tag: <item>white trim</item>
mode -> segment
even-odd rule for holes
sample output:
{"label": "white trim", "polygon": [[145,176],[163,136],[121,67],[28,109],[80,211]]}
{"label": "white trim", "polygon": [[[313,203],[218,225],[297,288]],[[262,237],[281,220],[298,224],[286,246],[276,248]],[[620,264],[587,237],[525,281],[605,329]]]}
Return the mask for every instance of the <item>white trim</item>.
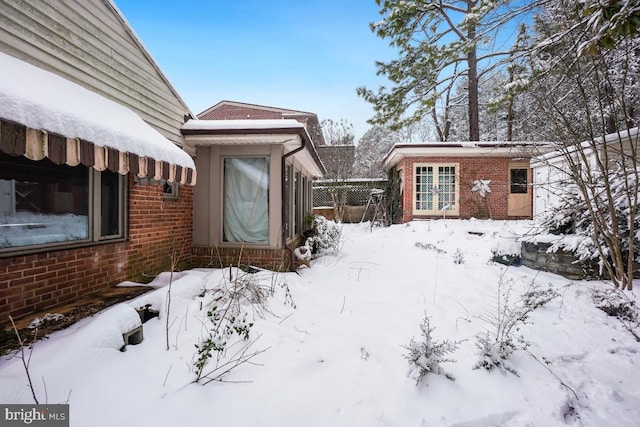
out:
{"label": "white trim", "polygon": [[443,214],[442,210],[438,209],[439,196],[436,192],[432,199],[433,207],[431,210],[423,209],[417,209],[416,205],[417,199],[417,194],[416,190],[417,182],[417,176],[416,172],[418,168],[427,167],[433,168],[433,178],[434,186],[436,185],[438,176],[439,176],[438,169],[442,167],[453,167],[455,171],[454,198],[454,209],[446,210],[444,214],[459,215],[460,209],[460,164],[455,162],[445,163],[435,163],[421,162],[412,164],[413,171],[412,190],[412,205],[411,210],[413,215],[426,215],[431,216]]}
{"label": "white trim", "polygon": [[505,142],[493,142],[471,143],[466,142],[450,143],[434,143],[432,145],[426,144],[415,144],[415,146],[401,144],[397,144],[393,146],[384,158],[384,167],[387,168],[394,166],[407,157],[525,157],[529,158],[534,154],[551,149],[546,145],[541,145],[538,143],[509,143],[510,145],[505,145]]}

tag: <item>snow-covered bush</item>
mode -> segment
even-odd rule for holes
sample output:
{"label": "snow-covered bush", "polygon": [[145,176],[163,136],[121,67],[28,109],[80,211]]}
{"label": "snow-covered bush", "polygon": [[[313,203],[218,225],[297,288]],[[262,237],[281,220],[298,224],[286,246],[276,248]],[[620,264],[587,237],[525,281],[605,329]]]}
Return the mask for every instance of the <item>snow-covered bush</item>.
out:
{"label": "snow-covered bush", "polygon": [[430,326],[430,319],[426,314],[420,327],[422,338],[420,341],[416,341],[412,338],[408,346],[402,346],[409,352],[404,355],[410,365],[410,369],[409,376],[416,380],[416,386],[420,383],[427,374],[433,374],[442,375],[451,380],[455,379],[452,375],[445,372],[441,364],[447,362],[455,362],[455,360],[447,358],[447,355],[455,351],[458,347],[458,342],[446,340],[442,341],[435,341],[432,336],[432,332],[436,329]]}
{"label": "snow-covered bush", "polygon": [[478,359],[473,369],[483,368],[489,370],[497,368],[503,372],[507,371],[517,375],[517,371],[504,362],[517,350],[526,350],[529,344],[521,332],[521,327],[528,323],[530,314],[536,309],[544,305],[560,295],[550,287],[545,289],[540,287],[536,282],[532,282],[520,300],[513,302],[512,295],[514,284],[511,280],[506,282],[501,278],[498,288],[497,306],[495,312],[478,317],[487,323],[490,328],[487,332],[476,336],[476,343]]}
{"label": "snow-covered bush", "polygon": [[512,373],[517,376],[518,372],[504,362],[510,357],[516,349],[520,348],[520,344],[526,344],[514,342],[512,337],[507,337],[505,340],[499,341],[494,338],[489,331],[476,335],[476,340],[475,345],[478,350],[477,354],[478,359],[473,369],[483,368],[490,371],[496,368],[503,372],[507,371]]}
{"label": "snow-covered bush", "polygon": [[342,234],[341,227],[336,223],[334,221],[328,220],[323,216],[319,215],[313,219],[313,235],[307,239],[307,244],[320,253],[329,251],[338,252],[341,246]]}
{"label": "snow-covered bush", "polygon": [[[602,249],[604,255],[609,258],[611,249],[609,245],[613,242],[619,241],[621,251],[625,258],[629,256],[629,244],[632,239],[636,248],[640,245],[640,209],[634,208],[634,217],[630,218],[632,210],[629,204],[628,191],[639,191],[638,184],[634,182],[635,173],[627,173],[623,168],[619,167],[611,170],[607,177],[610,183],[607,187],[601,174],[591,171],[594,177],[591,185],[595,190],[601,192],[602,200],[606,191],[611,191],[611,198],[614,202],[613,211],[618,224],[617,235],[613,235],[612,222],[612,212],[608,206],[600,201],[586,201],[578,184],[568,184],[563,187],[563,194],[559,201],[544,212],[538,219],[538,223],[544,231],[559,236],[549,250],[553,252],[560,250],[576,253],[580,261],[595,260],[600,258],[597,248],[598,243]],[[595,227],[589,210],[596,212],[600,224]],[[633,220],[634,235],[630,236],[631,222]],[[635,261],[640,261],[640,254],[636,254]],[[602,259],[599,264],[602,268]],[[598,241],[594,240],[597,235]]]}
{"label": "snow-covered bush", "polygon": [[416,247],[427,250],[436,252],[437,253],[445,253],[447,252],[434,245],[430,243],[428,243],[416,242],[415,245]]}
{"label": "snow-covered bush", "polygon": [[465,261],[464,256],[461,250],[458,247],[454,253],[452,257],[455,264],[463,264]]}
{"label": "snow-covered bush", "polygon": [[621,321],[624,326],[636,339],[640,341],[640,310],[633,299],[619,289],[606,287],[607,288],[598,288],[593,290],[592,299],[596,307],[603,311],[608,315],[616,318]]}

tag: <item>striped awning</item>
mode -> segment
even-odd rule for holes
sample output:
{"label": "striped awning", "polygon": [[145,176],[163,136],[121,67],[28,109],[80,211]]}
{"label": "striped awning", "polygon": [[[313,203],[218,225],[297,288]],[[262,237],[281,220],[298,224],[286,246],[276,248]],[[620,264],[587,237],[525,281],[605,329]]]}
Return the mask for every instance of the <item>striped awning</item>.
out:
{"label": "striped awning", "polygon": [[121,151],[108,147],[99,146],[82,139],[70,138],[57,134],[31,128],[12,122],[0,119],[0,149],[7,154],[15,156],[24,156],[31,160],[37,161],[47,158],[56,164],[66,164],[70,166],[82,165],[93,168],[99,171],[108,170],[125,175],[130,173],[142,178],[148,177],[157,180],[163,179],[169,182],[194,185],[196,176],[193,169],[168,162]]}

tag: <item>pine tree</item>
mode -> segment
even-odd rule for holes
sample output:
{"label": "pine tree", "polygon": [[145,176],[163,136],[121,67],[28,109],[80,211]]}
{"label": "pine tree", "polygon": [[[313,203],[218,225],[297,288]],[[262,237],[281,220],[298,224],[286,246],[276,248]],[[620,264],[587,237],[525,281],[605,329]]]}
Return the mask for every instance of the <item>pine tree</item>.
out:
{"label": "pine tree", "polygon": [[443,95],[447,96],[463,78],[467,81],[466,92],[469,140],[476,141],[480,140],[478,83],[484,74],[503,65],[513,59],[513,49],[493,50],[491,45],[510,22],[534,9],[538,2],[519,2],[503,0],[440,0],[436,1],[414,0],[376,0],[384,19],[369,25],[379,38],[390,39],[390,45],[398,49],[399,58],[386,63],[376,62],[378,74],[386,75],[394,86],[390,89],[382,87],[376,92],[364,87],[357,88],[358,94],[373,105],[376,113],[370,122],[376,124],[390,123],[395,129],[432,114],[434,108]]}

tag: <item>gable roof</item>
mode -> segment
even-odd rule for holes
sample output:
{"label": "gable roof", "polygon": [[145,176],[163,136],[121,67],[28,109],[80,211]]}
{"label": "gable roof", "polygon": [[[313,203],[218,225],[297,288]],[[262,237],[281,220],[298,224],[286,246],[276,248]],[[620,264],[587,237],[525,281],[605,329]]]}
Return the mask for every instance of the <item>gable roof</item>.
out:
{"label": "gable roof", "polygon": [[[282,118],[285,116],[311,116],[317,118],[316,114],[309,112],[269,106],[227,100],[223,100],[203,111],[196,116],[202,120],[212,120],[221,119],[225,120],[244,119],[263,119]],[[246,114],[242,114],[247,110],[253,110],[259,116],[251,117],[246,117]],[[272,117],[257,117],[263,115]]]}
{"label": "gable roof", "polygon": [[47,71],[54,73],[99,95],[116,102],[133,111],[164,136],[178,145],[182,145],[184,141],[179,129],[185,120],[185,116],[194,116],[112,0],[66,0],[54,2],[39,2],[37,7],[19,7],[10,2],[3,2],[0,8],[0,51]]}
{"label": "gable roof", "polygon": [[195,184],[195,168],[192,158],[178,147],[185,143],[180,128],[187,116],[192,114],[112,0],[67,0],[63,2],[43,2],[37,7],[22,8],[5,2],[0,9],[0,113],[2,131],[0,150],[13,155],[23,155],[35,161],[47,157],[56,163],[81,164],[101,170],[107,168],[123,174],[130,173],[143,177],[150,176]]}
{"label": "gable roof", "polygon": [[103,0],[117,16],[126,31],[130,36],[136,45],[139,47],[140,51],[146,58],[156,71],[160,77],[166,84],[168,88],[171,92],[182,105],[192,118],[195,118],[195,116],[181,96],[177,91],[166,75],[159,66],[157,62],[149,50],[139,37],[126,18],[115,4],[113,0]]}
{"label": "gable roof", "polygon": [[297,110],[226,100],[223,100],[205,110],[197,115],[198,119],[205,120],[258,120],[281,119],[294,119],[305,124],[307,131],[311,137],[314,145],[319,146],[325,145],[324,138],[318,117],[315,113]]}

